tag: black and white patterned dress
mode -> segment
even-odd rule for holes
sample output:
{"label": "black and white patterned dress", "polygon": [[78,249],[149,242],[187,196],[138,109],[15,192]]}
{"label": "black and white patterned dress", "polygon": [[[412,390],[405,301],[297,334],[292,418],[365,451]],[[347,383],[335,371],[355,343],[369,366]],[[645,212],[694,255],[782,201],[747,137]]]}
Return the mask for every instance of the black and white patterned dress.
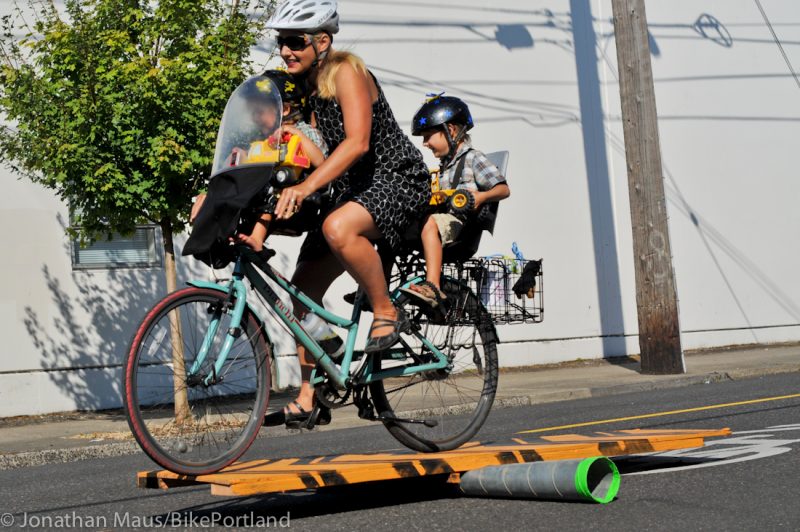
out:
{"label": "black and white patterned dress", "polygon": [[[392,251],[400,249],[403,234],[410,225],[424,216],[431,196],[430,175],[421,153],[404,133],[397,122],[379,85],[373,75],[378,91],[378,98],[372,107],[372,121],[369,151],[344,174],[333,182],[333,200],[336,205],[348,201],[355,201],[366,208]],[[342,110],[335,100],[311,96],[309,104],[316,116],[317,126],[332,153],[345,138]],[[316,258],[327,249],[320,231],[312,231],[307,237],[300,254],[300,261]]]}

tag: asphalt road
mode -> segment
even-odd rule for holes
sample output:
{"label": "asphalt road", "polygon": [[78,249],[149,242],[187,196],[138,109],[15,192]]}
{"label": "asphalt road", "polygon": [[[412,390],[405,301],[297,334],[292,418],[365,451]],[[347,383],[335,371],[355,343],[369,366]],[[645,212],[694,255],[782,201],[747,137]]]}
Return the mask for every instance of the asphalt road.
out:
{"label": "asphalt road", "polygon": [[[398,481],[293,494],[237,498],[212,497],[207,488],[181,488],[167,492],[135,488],[135,472],[154,467],[144,455],[109,458],[0,471],[0,528],[22,529],[75,527],[93,529],[128,527],[198,529],[214,524],[226,529],[246,529],[250,526],[311,530],[661,530],[800,530],[799,482],[800,461],[800,396],[623,421],[608,420],[790,395],[800,394],[800,374],[787,374],[753,379],[498,410],[494,411],[479,437],[483,441],[506,441],[519,431],[548,429],[577,423],[600,422],[589,426],[546,430],[541,434],[580,433],[631,428],[731,428],[733,436],[707,442],[706,448],[648,458],[622,459],[617,462],[624,474],[617,499],[606,505],[523,500],[467,498],[448,487],[419,480]],[[401,448],[381,426],[261,439],[245,458],[278,457],[391,450]]]}

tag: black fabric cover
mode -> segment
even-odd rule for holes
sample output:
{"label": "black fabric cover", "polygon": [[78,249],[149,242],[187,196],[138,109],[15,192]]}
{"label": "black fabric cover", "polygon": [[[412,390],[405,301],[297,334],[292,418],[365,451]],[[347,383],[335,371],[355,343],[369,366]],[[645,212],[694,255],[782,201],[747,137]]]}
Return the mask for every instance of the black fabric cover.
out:
{"label": "black fabric cover", "polygon": [[[183,256],[191,255],[215,268],[224,267],[234,258],[229,238],[236,233],[243,215],[254,199],[261,197],[261,193],[267,188],[272,172],[272,166],[233,168],[214,177],[210,182],[205,200],[194,221],[191,234],[182,251]],[[255,220],[251,218],[248,228],[241,227],[241,231],[249,233]]]}

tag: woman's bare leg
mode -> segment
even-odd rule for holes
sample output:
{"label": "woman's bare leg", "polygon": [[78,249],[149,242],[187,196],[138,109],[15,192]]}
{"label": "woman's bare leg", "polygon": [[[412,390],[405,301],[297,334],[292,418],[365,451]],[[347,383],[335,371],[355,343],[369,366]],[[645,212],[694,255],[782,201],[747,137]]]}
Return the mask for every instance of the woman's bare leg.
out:
{"label": "woman's bare leg", "polygon": [[[344,271],[338,259],[332,254],[327,254],[318,260],[302,262],[298,264],[291,281],[304,293],[321,306],[323,297],[334,280],[340,276]],[[301,373],[301,388],[296,401],[309,413],[313,407],[314,397],[314,391],[310,384],[310,377],[316,363],[313,357],[307,353],[305,347],[298,343],[297,350]],[[297,300],[293,300],[294,314],[299,318],[305,314],[307,309]],[[297,413],[291,404],[286,407],[291,411]]]}
{"label": "woman's bare leg", "polygon": [[[323,223],[323,233],[333,253],[339,260],[346,270],[364,290],[372,306],[374,316],[393,320],[397,319],[397,312],[389,297],[382,263],[379,255],[371,241],[381,237],[370,213],[360,204],[349,201],[331,213]],[[391,334],[393,330],[391,325],[378,327],[370,333],[372,337],[379,337]]]}

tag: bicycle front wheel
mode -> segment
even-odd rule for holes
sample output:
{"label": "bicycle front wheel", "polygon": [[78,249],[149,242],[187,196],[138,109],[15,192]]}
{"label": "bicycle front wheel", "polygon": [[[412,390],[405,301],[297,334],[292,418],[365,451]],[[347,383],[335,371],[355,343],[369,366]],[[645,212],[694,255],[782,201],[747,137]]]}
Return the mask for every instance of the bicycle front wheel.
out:
{"label": "bicycle front wheel", "polygon": [[[173,292],[150,310],[136,332],[127,355],[124,371],[124,404],[126,416],[133,435],[146,454],[162,467],[180,474],[199,475],[215,472],[232,463],[243,454],[252,443],[262,425],[270,391],[269,348],[258,319],[246,308],[239,331],[232,330],[229,323],[233,304],[223,292],[192,287]],[[216,368],[217,357],[228,334],[235,340],[223,366]]]}
{"label": "bicycle front wheel", "polygon": [[[370,391],[377,411],[392,436],[409,448],[423,452],[435,452],[455,449],[465,443],[476,434],[487,418],[495,397],[498,376],[497,337],[492,321],[475,295],[469,288],[453,279],[443,277],[442,288],[447,297],[446,310],[441,312],[410,305],[405,299],[398,300],[412,320],[421,326],[420,335],[426,338],[448,357],[450,364],[449,368],[378,381],[370,385]],[[432,352],[418,340],[412,347],[414,354],[408,353],[405,360],[375,359],[376,370],[394,365],[432,361]]]}

